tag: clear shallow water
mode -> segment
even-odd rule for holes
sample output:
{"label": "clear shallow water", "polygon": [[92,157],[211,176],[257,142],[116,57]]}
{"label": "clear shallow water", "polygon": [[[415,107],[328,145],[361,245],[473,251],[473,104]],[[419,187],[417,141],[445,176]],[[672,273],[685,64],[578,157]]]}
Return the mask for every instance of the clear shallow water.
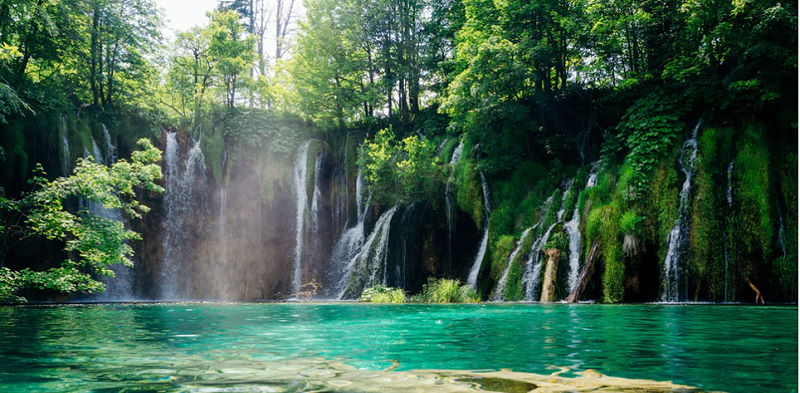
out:
{"label": "clear shallow water", "polygon": [[261,369],[266,374],[282,365],[292,370],[319,369],[304,362],[337,360],[359,369],[380,370],[396,366],[398,371],[420,369],[454,369],[465,370],[510,368],[516,371],[550,374],[553,366],[582,370],[592,369],[610,376],[668,381],[707,389],[735,392],[797,392],[797,307],[643,305],[639,306],[502,304],[458,305],[274,304],[142,304],[138,305],[83,305],[44,307],[0,307],[0,390],[6,392],[59,391],[193,391],[184,384],[201,374],[212,374],[220,380]]}

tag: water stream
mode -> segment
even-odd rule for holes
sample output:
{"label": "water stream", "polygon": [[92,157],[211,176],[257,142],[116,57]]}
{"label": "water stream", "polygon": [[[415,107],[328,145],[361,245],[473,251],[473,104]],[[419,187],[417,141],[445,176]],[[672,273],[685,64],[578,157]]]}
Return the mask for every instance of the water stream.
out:
{"label": "water stream", "polygon": [[205,175],[205,159],[199,141],[194,142],[192,148],[188,151],[186,160],[181,166],[180,157],[180,148],[175,132],[168,132],[166,136],[166,145],[163,159],[165,170],[164,217],[162,221],[164,232],[162,244],[164,254],[159,273],[160,299],[169,300],[179,300],[186,297],[180,284],[181,273],[184,256],[182,251],[187,235],[187,216],[196,198],[196,194],[202,192]]}
{"label": "water stream", "polygon": [[463,142],[460,142],[454,150],[449,163],[450,167],[450,174],[445,187],[445,205],[448,233],[448,262],[452,264],[453,255],[452,254],[452,244],[454,228],[453,206],[453,192],[452,187],[454,180],[455,167],[460,159],[463,151]]}
{"label": "water stream", "polygon": [[343,271],[344,272],[336,288],[342,288],[335,298],[341,299],[348,297],[357,297],[363,289],[378,284],[386,285],[386,278],[388,255],[388,243],[392,219],[400,206],[396,205],[381,215],[377,221],[373,230],[358,252],[348,262]]}
{"label": "water stream", "polygon": [[305,218],[308,207],[308,197],[306,188],[306,184],[308,160],[308,152],[310,141],[306,141],[299,147],[294,164],[294,181],[296,206],[295,225],[294,271],[293,276],[293,289],[294,293],[300,292],[302,281],[302,264],[305,230]]}
{"label": "water stream", "polygon": [[480,172],[482,187],[484,206],[484,210],[483,233],[480,245],[471,268],[468,276],[467,285],[473,289],[477,289],[477,281],[479,272],[487,250],[489,234],[489,221],[491,208],[490,201],[489,189],[483,172]]}
{"label": "water stream", "polygon": [[514,249],[507,259],[507,265],[492,294],[489,300],[496,301],[501,301],[505,299],[504,294],[508,279],[508,276],[513,263],[517,256],[522,251],[523,245],[530,234],[534,230],[539,226],[537,224],[526,229],[517,241]]}
{"label": "water stream", "polygon": [[688,214],[690,197],[695,169],[695,162],[697,154],[697,135],[702,123],[702,118],[694,128],[689,139],[685,141],[681,153],[679,163],[685,178],[680,192],[679,209],[679,214],[668,236],[668,242],[667,253],[663,265],[662,292],[661,301],[666,302],[676,302],[687,298],[686,293],[687,287],[681,283],[683,268],[682,264],[684,249],[688,239]]}
{"label": "water stream", "polygon": [[563,218],[565,213],[565,208],[564,204],[573,181],[569,181],[562,192],[560,209],[558,210],[554,221],[541,236],[534,241],[532,245],[529,257],[526,263],[526,273],[523,277],[523,283],[525,291],[525,299],[532,301],[538,300],[538,293],[536,292],[539,286],[540,282],[544,259],[542,252],[549,239],[552,232],[559,223],[563,222]]}

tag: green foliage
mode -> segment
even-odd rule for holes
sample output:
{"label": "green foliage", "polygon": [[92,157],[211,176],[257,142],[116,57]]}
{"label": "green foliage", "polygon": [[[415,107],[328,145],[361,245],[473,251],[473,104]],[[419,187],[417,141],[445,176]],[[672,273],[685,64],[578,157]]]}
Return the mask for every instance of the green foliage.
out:
{"label": "green foliage", "polygon": [[423,289],[421,293],[413,298],[414,301],[426,303],[474,303],[480,300],[479,295],[467,285],[461,285],[460,281],[452,279],[439,279],[429,278],[427,283],[423,285]]}
{"label": "green foliage", "polygon": [[392,204],[399,203],[432,202],[438,200],[444,180],[443,172],[434,153],[436,147],[428,139],[421,139],[416,135],[410,136],[398,141],[391,129],[381,129],[372,140],[365,140],[360,164],[364,170],[365,177],[376,201]]}
{"label": "green foliage", "polygon": [[364,289],[358,300],[362,302],[377,303],[382,303],[401,304],[406,302],[406,297],[405,293],[402,289],[387,287],[380,285],[376,285],[365,289]]}
{"label": "green foliage", "polygon": [[627,136],[625,144],[629,151],[626,163],[630,165],[633,172],[629,183],[631,187],[629,199],[636,200],[643,196],[647,189],[653,171],[657,165],[675,145],[681,135],[685,125],[679,120],[682,114],[676,102],[679,97],[657,93],[653,93],[638,101],[628,110],[619,125],[620,130]]}
{"label": "green foliage", "polygon": [[3,271],[1,281],[6,287],[0,290],[8,300],[19,290],[26,287],[53,290],[68,293],[79,291],[94,292],[104,289],[103,284],[93,279],[91,273],[103,276],[114,276],[109,266],[115,264],[133,266],[130,257],[134,252],[128,242],[140,239],[139,234],[125,227],[123,222],[99,216],[85,210],[74,213],[65,209],[64,204],[68,198],[80,197],[89,202],[96,203],[107,209],[117,209],[132,218],[139,218],[150,209],[138,201],[136,193],[137,188],[155,192],[164,191],[156,182],[161,178],[161,169],[158,164],[162,153],[146,138],[139,141],[141,149],[132,153],[130,161],[122,159],[110,167],[95,163],[91,160],[78,159],[75,170],[71,176],[48,181],[40,167],[38,173],[31,181],[36,188],[19,201],[9,201],[5,205],[6,211],[23,215],[24,226],[15,230],[27,236],[38,236],[48,239],[62,242],[69,257],[57,267],[44,271],[21,270],[16,272]]}
{"label": "green foliage", "polygon": [[214,63],[214,68],[218,75],[225,93],[225,103],[229,108],[233,108],[236,102],[236,94],[242,79],[246,78],[246,72],[251,68],[255,58],[254,48],[255,38],[247,33],[239,20],[239,15],[232,11],[217,11],[210,14],[210,22],[208,28],[202,33],[208,36],[208,55]]}
{"label": "green foliage", "polygon": [[618,209],[611,205],[597,207],[592,210],[587,219],[586,230],[586,236],[588,243],[599,242],[604,264],[604,269],[602,278],[603,292],[603,301],[609,303],[620,303],[624,298],[625,264],[621,244],[620,217]]}

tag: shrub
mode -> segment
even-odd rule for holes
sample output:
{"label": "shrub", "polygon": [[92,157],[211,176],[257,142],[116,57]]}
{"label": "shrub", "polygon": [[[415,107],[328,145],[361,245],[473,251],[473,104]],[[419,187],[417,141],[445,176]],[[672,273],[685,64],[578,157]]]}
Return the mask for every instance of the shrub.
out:
{"label": "shrub", "polygon": [[480,300],[479,295],[467,285],[461,285],[460,281],[453,279],[439,279],[429,278],[428,282],[423,286],[423,290],[421,294],[414,299],[417,301],[427,303],[474,303]]}
{"label": "shrub", "polygon": [[385,287],[385,286],[379,284],[368,288],[365,288],[358,300],[362,302],[399,304],[407,302],[405,293],[402,289],[398,288]]}

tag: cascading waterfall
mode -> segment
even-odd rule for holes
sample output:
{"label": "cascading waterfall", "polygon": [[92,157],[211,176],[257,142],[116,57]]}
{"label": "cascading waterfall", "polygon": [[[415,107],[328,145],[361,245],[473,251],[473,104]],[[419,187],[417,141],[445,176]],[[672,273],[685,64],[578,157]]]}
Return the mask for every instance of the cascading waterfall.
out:
{"label": "cascading waterfall", "polygon": [[105,160],[103,155],[99,147],[94,138],[92,138],[92,155],[96,163],[101,163],[101,164],[105,163]]}
{"label": "cascading waterfall", "polygon": [[455,170],[455,166],[459,161],[463,151],[463,142],[459,142],[453,153],[449,164],[451,168],[451,170],[445,189],[445,205],[448,233],[448,261],[452,264],[452,243],[454,227],[452,200],[452,190],[453,178]]}
{"label": "cascading waterfall", "polygon": [[556,219],[540,237],[533,242],[530,254],[526,264],[526,273],[523,277],[525,289],[525,300],[535,300],[537,295],[536,290],[540,280],[544,259],[541,254],[543,249],[547,242],[554,228],[563,221],[565,210],[564,201],[565,203],[571,184],[571,180],[567,185],[562,193],[561,206],[556,215]]}
{"label": "cascading waterfall", "polygon": [[294,262],[293,289],[294,293],[299,293],[302,283],[302,253],[304,244],[305,226],[305,217],[308,206],[308,197],[306,187],[306,183],[308,160],[309,140],[303,143],[298,150],[294,165],[294,180],[296,204],[296,234],[295,239]]}
{"label": "cascading waterfall", "polygon": [[[579,228],[581,218],[577,202],[570,221],[566,222],[564,226],[569,238],[569,266],[568,285],[570,294],[574,290],[578,277],[580,265],[580,248],[581,234]],[[593,165],[584,189],[592,187],[596,184],[597,170],[598,165]]]}
{"label": "cascading waterfall", "polygon": [[101,123],[100,125],[103,132],[106,152],[105,157],[107,165],[110,165],[116,162],[117,158],[117,147],[113,144],[112,139],[106,125]]}
{"label": "cascading waterfall", "polygon": [[686,220],[688,214],[689,202],[694,174],[697,151],[697,135],[702,123],[702,118],[694,128],[690,138],[684,143],[679,163],[685,177],[680,194],[679,215],[668,237],[668,246],[663,268],[662,291],[661,301],[666,302],[676,302],[686,298],[685,294],[680,293],[681,268],[680,263],[684,246],[687,241],[688,230]]}
{"label": "cascading waterfall", "polygon": [[315,239],[319,234],[319,220],[320,214],[319,209],[320,201],[322,197],[320,186],[320,177],[322,161],[322,154],[317,154],[315,162],[314,183],[313,188],[311,208],[311,225],[312,235]]}
{"label": "cascading waterfall", "polygon": [[525,230],[521,235],[519,239],[516,243],[515,248],[509,256],[507,260],[507,265],[492,294],[489,300],[496,301],[501,301],[505,299],[504,293],[508,278],[513,262],[522,249],[524,243],[533,230],[537,228],[539,224],[538,223],[533,226]]}
{"label": "cascading waterfall", "polygon": [[336,296],[337,299],[341,297],[346,289],[354,266],[351,262],[354,258],[360,252],[365,240],[364,223],[369,202],[370,196],[365,201],[363,192],[364,192],[363,176],[360,168],[356,178],[356,205],[357,223],[352,227],[344,231],[334,247],[331,258],[330,265],[331,266],[328,281],[332,290],[326,292],[327,296]]}
{"label": "cascading waterfall", "polygon": [[[358,252],[348,263],[344,270],[345,274],[341,278],[337,287],[342,289],[336,298],[341,299],[348,295],[355,297],[365,288],[378,284],[385,285],[388,251],[388,243],[392,220],[399,206],[395,205],[380,216],[372,232]],[[359,277],[352,277],[355,273]]]}
{"label": "cascading waterfall", "polygon": [[166,136],[166,145],[164,155],[165,177],[164,212],[165,216],[162,222],[164,230],[163,242],[164,256],[159,274],[160,298],[167,300],[176,300],[182,297],[179,286],[182,251],[186,236],[185,223],[187,213],[192,205],[194,194],[193,186],[196,178],[202,179],[205,174],[205,167],[204,156],[198,140],[188,152],[182,174],[179,159],[179,146],[175,132],[168,132]]}
{"label": "cascading waterfall", "polygon": [[488,185],[485,179],[483,172],[480,172],[484,203],[484,229],[482,239],[476,256],[468,276],[467,284],[473,289],[477,289],[477,280],[483,259],[484,259],[488,243],[489,232],[490,202]]}
{"label": "cascading waterfall", "polygon": [[782,210],[778,204],[777,208],[778,226],[777,238],[778,236],[778,246],[781,251],[783,257],[786,257],[787,253],[786,239],[785,230],[785,224]]}
{"label": "cascading waterfall", "polygon": [[62,140],[61,151],[62,167],[64,176],[68,176],[71,171],[71,156],[70,147],[67,134],[68,134],[67,122],[66,117],[62,115],[61,118],[61,142]]}
{"label": "cascading waterfall", "polygon": [[[724,270],[725,268],[724,277],[724,302],[728,302],[729,296],[728,290],[730,257],[731,240],[730,227],[723,232],[724,240]],[[727,168],[727,187],[726,200],[729,211],[732,211],[733,203],[733,178],[734,162],[732,159]]]}
{"label": "cascading waterfall", "polygon": [[[135,298],[134,279],[134,272],[132,267],[124,266],[120,264],[116,264],[109,267],[115,273],[115,277],[103,277],[102,280],[106,286],[106,290],[95,297],[98,300],[113,301],[132,300]],[[117,209],[108,209],[98,203],[88,203],[90,213],[122,223],[124,219],[121,212]],[[112,165],[117,161],[116,152],[116,148],[111,141],[111,138],[105,125],[101,124],[104,133],[105,143],[105,164]],[[99,148],[93,139],[93,149],[96,155],[100,155]],[[95,158],[100,160],[101,155]]]}

